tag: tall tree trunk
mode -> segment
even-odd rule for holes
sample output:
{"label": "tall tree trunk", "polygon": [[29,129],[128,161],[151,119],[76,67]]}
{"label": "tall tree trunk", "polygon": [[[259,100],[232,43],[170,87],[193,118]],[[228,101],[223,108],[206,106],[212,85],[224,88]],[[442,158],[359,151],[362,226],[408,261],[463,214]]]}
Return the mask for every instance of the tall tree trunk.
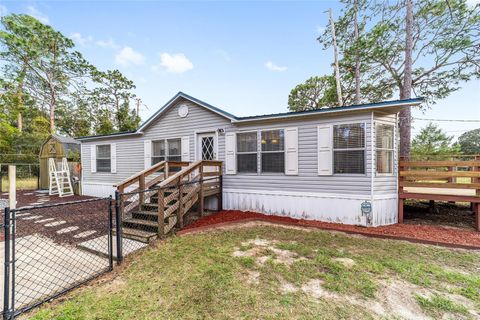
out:
{"label": "tall tree trunk", "polygon": [[338,55],[336,38],[335,27],[333,18],[332,9],[329,9],[329,15],[331,28],[333,44],[334,56],[335,71],[336,79],[336,87],[337,93],[338,105],[341,106],[343,105],[343,100],[341,87],[340,78],[339,66]]}
{"label": "tall tree trunk", "polygon": [[17,117],[17,128],[19,132],[22,132],[23,128],[23,122],[22,113],[20,112],[18,112]]}
{"label": "tall tree trunk", "polygon": [[[412,62],[413,40],[413,0],[406,0],[406,11],[405,34],[405,57],[403,85],[400,94],[400,99],[407,99],[411,98],[412,82]],[[400,112],[400,155],[407,158],[410,154],[411,138],[411,111],[409,106]]]}
{"label": "tall tree trunk", "polygon": [[[360,55],[357,47],[355,54],[355,76],[354,74],[355,80],[355,95],[354,100],[355,104],[360,104]],[[355,0],[354,5],[354,33],[355,43],[358,47],[359,34],[358,25],[358,0]]]}

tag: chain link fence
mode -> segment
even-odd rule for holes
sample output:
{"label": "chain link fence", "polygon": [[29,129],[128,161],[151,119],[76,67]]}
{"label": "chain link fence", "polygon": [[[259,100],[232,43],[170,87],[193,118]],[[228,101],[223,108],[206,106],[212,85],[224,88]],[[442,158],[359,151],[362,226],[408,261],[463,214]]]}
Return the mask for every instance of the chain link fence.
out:
{"label": "chain link fence", "polygon": [[5,209],[4,220],[3,246],[5,263],[4,274],[4,292],[3,299],[4,319],[9,319],[56,297],[106,272],[113,269],[113,235],[112,231],[114,226],[113,209],[113,201],[109,198],[97,198],[93,199],[27,207],[16,209]]}
{"label": "chain link fence", "polygon": [[10,165],[16,166],[16,190],[35,190],[39,189],[40,185],[40,168],[39,164],[23,163],[14,163],[4,164],[0,163],[0,192],[8,192],[9,188],[8,167]]}

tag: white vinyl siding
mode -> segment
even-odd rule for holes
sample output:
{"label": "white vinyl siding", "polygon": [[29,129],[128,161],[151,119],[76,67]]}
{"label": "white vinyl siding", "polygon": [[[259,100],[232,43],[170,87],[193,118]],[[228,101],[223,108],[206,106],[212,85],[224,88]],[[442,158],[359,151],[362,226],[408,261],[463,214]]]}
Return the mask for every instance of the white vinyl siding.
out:
{"label": "white vinyl siding", "polygon": [[365,148],[366,142],[366,138],[365,123],[353,123],[351,124],[339,124],[333,126],[333,170],[334,174],[365,174],[366,166]]}
{"label": "white vinyl siding", "polygon": [[332,125],[325,125],[321,126],[318,126],[318,134],[317,138],[318,144],[318,159],[317,163],[318,167],[318,175],[332,175],[333,171],[333,166],[332,162],[333,158],[333,150]]}

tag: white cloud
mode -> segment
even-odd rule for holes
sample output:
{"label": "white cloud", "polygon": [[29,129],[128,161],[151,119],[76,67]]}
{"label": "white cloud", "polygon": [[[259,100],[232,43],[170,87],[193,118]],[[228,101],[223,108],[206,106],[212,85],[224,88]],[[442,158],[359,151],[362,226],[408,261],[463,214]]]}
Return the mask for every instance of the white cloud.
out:
{"label": "white cloud", "polygon": [[0,5],[0,16],[6,16],[8,14],[8,10],[4,5]]}
{"label": "white cloud", "polygon": [[476,4],[480,4],[480,0],[468,0],[466,1],[468,5],[473,6],[478,5]]}
{"label": "white cloud", "polygon": [[35,18],[41,22],[45,24],[49,24],[50,22],[49,18],[35,7],[30,5],[31,6],[27,6],[27,11],[26,9],[27,14]]}
{"label": "white cloud", "polygon": [[115,41],[111,39],[110,39],[108,40],[99,40],[94,43],[100,47],[105,48],[109,48],[116,49],[120,47],[115,43]]}
{"label": "white cloud", "polygon": [[131,47],[126,46],[121,50],[119,51],[115,57],[115,60],[116,64],[123,66],[128,66],[132,64],[135,65],[139,65],[143,63],[145,59],[143,55],[140,53],[131,48]]}
{"label": "white cloud", "polygon": [[160,64],[152,67],[153,70],[157,70],[162,66],[167,72],[176,73],[183,73],[189,70],[193,69],[193,65],[191,61],[182,53],[171,54],[167,53],[160,53]]}
{"label": "white cloud", "polygon": [[87,36],[85,37],[81,34],[77,32],[70,34],[70,38],[77,44],[81,46],[85,46],[92,42],[93,41],[93,37],[91,36]]}
{"label": "white cloud", "polygon": [[288,68],[284,66],[279,66],[275,64],[271,61],[269,61],[265,63],[266,68],[272,71],[281,72],[286,71]]}

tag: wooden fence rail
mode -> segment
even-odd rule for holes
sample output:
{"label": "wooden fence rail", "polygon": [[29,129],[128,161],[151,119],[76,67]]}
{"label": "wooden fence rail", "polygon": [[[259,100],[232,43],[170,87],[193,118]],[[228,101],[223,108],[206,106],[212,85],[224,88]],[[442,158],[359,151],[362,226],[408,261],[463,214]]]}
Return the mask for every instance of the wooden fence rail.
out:
{"label": "wooden fence rail", "polygon": [[432,201],[470,202],[473,210],[476,214],[475,227],[480,230],[479,204],[480,202],[480,156],[476,156],[474,160],[458,161],[460,160],[444,161],[400,161],[399,166],[399,223],[403,223],[403,209],[404,199],[424,199]]}

